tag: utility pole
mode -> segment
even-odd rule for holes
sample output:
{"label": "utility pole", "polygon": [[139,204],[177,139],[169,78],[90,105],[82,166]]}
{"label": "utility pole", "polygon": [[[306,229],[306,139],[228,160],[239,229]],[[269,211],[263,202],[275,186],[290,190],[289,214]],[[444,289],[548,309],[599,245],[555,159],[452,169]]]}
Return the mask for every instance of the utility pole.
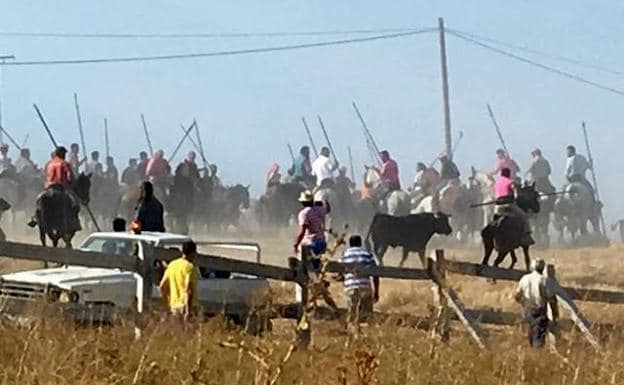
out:
{"label": "utility pole", "polygon": [[[2,125],[2,108],[1,104],[2,94],[1,96],[2,90],[2,74],[3,66],[0,66],[0,128]],[[12,55],[2,55],[4,56],[0,56],[0,58],[1,64],[5,64],[7,60],[14,60],[16,56]],[[3,143],[3,134],[1,130],[0,131],[0,143]]]}
{"label": "utility pole", "polygon": [[451,130],[450,109],[449,94],[447,65],[446,50],[445,35],[444,20],[440,17],[438,20],[439,28],[439,43],[440,47],[441,69],[442,81],[443,101],[445,144],[445,151],[450,160],[452,158],[452,137]]}

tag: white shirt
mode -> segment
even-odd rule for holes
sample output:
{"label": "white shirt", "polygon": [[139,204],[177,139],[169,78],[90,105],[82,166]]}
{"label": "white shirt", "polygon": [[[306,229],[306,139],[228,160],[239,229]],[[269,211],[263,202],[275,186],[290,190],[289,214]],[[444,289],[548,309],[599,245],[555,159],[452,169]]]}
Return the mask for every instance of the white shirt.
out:
{"label": "white shirt", "polygon": [[529,310],[541,308],[545,306],[550,298],[554,297],[556,293],[554,284],[552,280],[536,271],[534,271],[523,276],[519,282],[516,293],[521,295],[521,302],[525,308]]}
{"label": "white shirt", "polygon": [[585,157],[581,155],[577,154],[567,158],[566,169],[566,177],[570,178],[575,175],[581,176],[581,177],[585,178],[586,171],[591,168],[589,163]]}
{"label": "white shirt", "polygon": [[335,167],[332,163],[329,157],[321,155],[311,164],[312,170],[312,175],[316,176],[317,182],[317,186],[320,186],[323,180],[327,179],[331,179],[334,177],[334,173]]}
{"label": "white shirt", "polygon": [[11,167],[12,163],[12,162],[11,158],[2,154],[0,154],[0,173],[4,172],[5,171]]}

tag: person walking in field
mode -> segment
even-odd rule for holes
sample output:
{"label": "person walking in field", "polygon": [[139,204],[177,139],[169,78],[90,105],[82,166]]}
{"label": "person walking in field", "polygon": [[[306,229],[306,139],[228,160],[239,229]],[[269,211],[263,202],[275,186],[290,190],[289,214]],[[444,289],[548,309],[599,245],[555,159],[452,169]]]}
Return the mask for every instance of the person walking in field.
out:
{"label": "person walking in field", "polygon": [[171,315],[186,320],[193,316],[198,315],[200,308],[198,293],[198,288],[199,272],[197,268],[193,263],[197,252],[196,244],[192,241],[186,241],[182,246],[182,255],[168,264],[159,286],[162,299],[164,303]]}
{"label": "person walking in field", "polygon": [[553,282],[551,278],[544,276],[545,263],[542,259],[537,259],[532,262],[531,272],[524,275],[520,280],[515,295],[515,299],[523,308],[523,321],[529,324],[528,333],[528,338],[530,346],[538,348],[544,346],[546,334],[549,326],[549,321],[547,313],[547,307],[550,300],[554,299],[556,294],[554,288]]}
{"label": "person walking in field", "polygon": [[[379,277],[374,277],[356,272],[348,272],[344,274],[344,285],[345,293],[348,299],[348,322],[357,322],[366,321],[373,315],[373,304],[379,300]],[[376,266],[377,262],[373,255],[367,250],[362,247],[362,238],[358,235],[350,236],[349,243],[349,247],[344,253],[340,262],[347,264],[356,264],[360,267],[371,266]]]}

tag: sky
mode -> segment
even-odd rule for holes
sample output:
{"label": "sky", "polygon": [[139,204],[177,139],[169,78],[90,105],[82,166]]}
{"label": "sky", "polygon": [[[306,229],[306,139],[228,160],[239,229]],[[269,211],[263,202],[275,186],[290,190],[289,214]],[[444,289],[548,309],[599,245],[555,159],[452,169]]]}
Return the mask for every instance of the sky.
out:
{"label": "sky", "polygon": [[[169,156],[182,135],[180,124],[188,125],[197,118],[209,162],[218,164],[223,182],[249,184],[254,194],[262,192],[265,173],[274,161],[286,167],[290,164],[287,142],[296,148],[308,142],[300,118],[306,116],[319,147],[324,141],[315,117],[322,116],[341,163],[348,164],[347,147],[351,145],[358,174],[365,163],[371,163],[359,123],[350,103],[355,99],[380,147],[388,149],[399,164],[404,184],[414,179],[416,161],[429,162],[444,148],[441,79],[437,33],[348,45],[248,55],[151,62],[46,66],[3,66],[0,87],[3,126],[20,142],[29,134],[28,146],[41,163],[52,148],[31,104],[37,103],[59,142],[66,144],[79,141],[72,93],[79,95],[87,149],[105,151],[103,121],[108,118],[111,152],[120,167],[146,146],[139,114],[144,113],[155,148],[162,148]],[[443,17],[448,27],[619,70],[624,59],[622,47],[624,3],[612,1],[431,1],[397,0],[390,2],[368,1],[192,1],[178,2],[146,0],[110,1],[0,1],[0,32],[137,33],[197,33],[274,32],[436,27],[438,17]],[[532,148],[540,147],[553,166],[555,185],[563,185],[565,146],[574,143],[585,154],[581,122],[587,122],[600,190],[608,222],[624,216],[624,204],[620,199],[624,134],[619,122],[624,96],[591,87],[492,52],[447,35],[451,115],[454,138],[461,130],[465,135],[454,156],[465,176],[471,167],[487,170],[494,168],[494,152],[500,145],[485,106],[491,103],[512,156],[526,169]],[[332,36],[178,39],[79,39],[0,36],[0,54],[14,54],[18,61],[179,54],[231,50],[335,40],[353,36]],[[519,54],[614,88],[624,89],[624,77],[524,53]],[[193,147],[185,143],[174,163]]]}

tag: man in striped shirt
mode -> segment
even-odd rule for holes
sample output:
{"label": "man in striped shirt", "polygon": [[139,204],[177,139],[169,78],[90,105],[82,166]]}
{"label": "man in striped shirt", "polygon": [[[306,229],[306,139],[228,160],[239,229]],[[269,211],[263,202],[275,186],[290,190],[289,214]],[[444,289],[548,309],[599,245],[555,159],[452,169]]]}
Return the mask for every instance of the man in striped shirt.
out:
{"label": "man in striped shirt", "polygon": [[[367,320],[373,314],[373,303],[378,301],[379,297],[379,278],[359,273],[356,271],[347,271],[344,275],[344,282],[345,292],[348,298],[349,317],[348,322],[358,322]],[[362,247],[362,239],[359,235],[355,235],[349,238],[349,247],[342,256],[341,262],[347,264],[356,264],[360,267],[371,265],[376,266],[377,262],[373,255],[367,250]]]}

